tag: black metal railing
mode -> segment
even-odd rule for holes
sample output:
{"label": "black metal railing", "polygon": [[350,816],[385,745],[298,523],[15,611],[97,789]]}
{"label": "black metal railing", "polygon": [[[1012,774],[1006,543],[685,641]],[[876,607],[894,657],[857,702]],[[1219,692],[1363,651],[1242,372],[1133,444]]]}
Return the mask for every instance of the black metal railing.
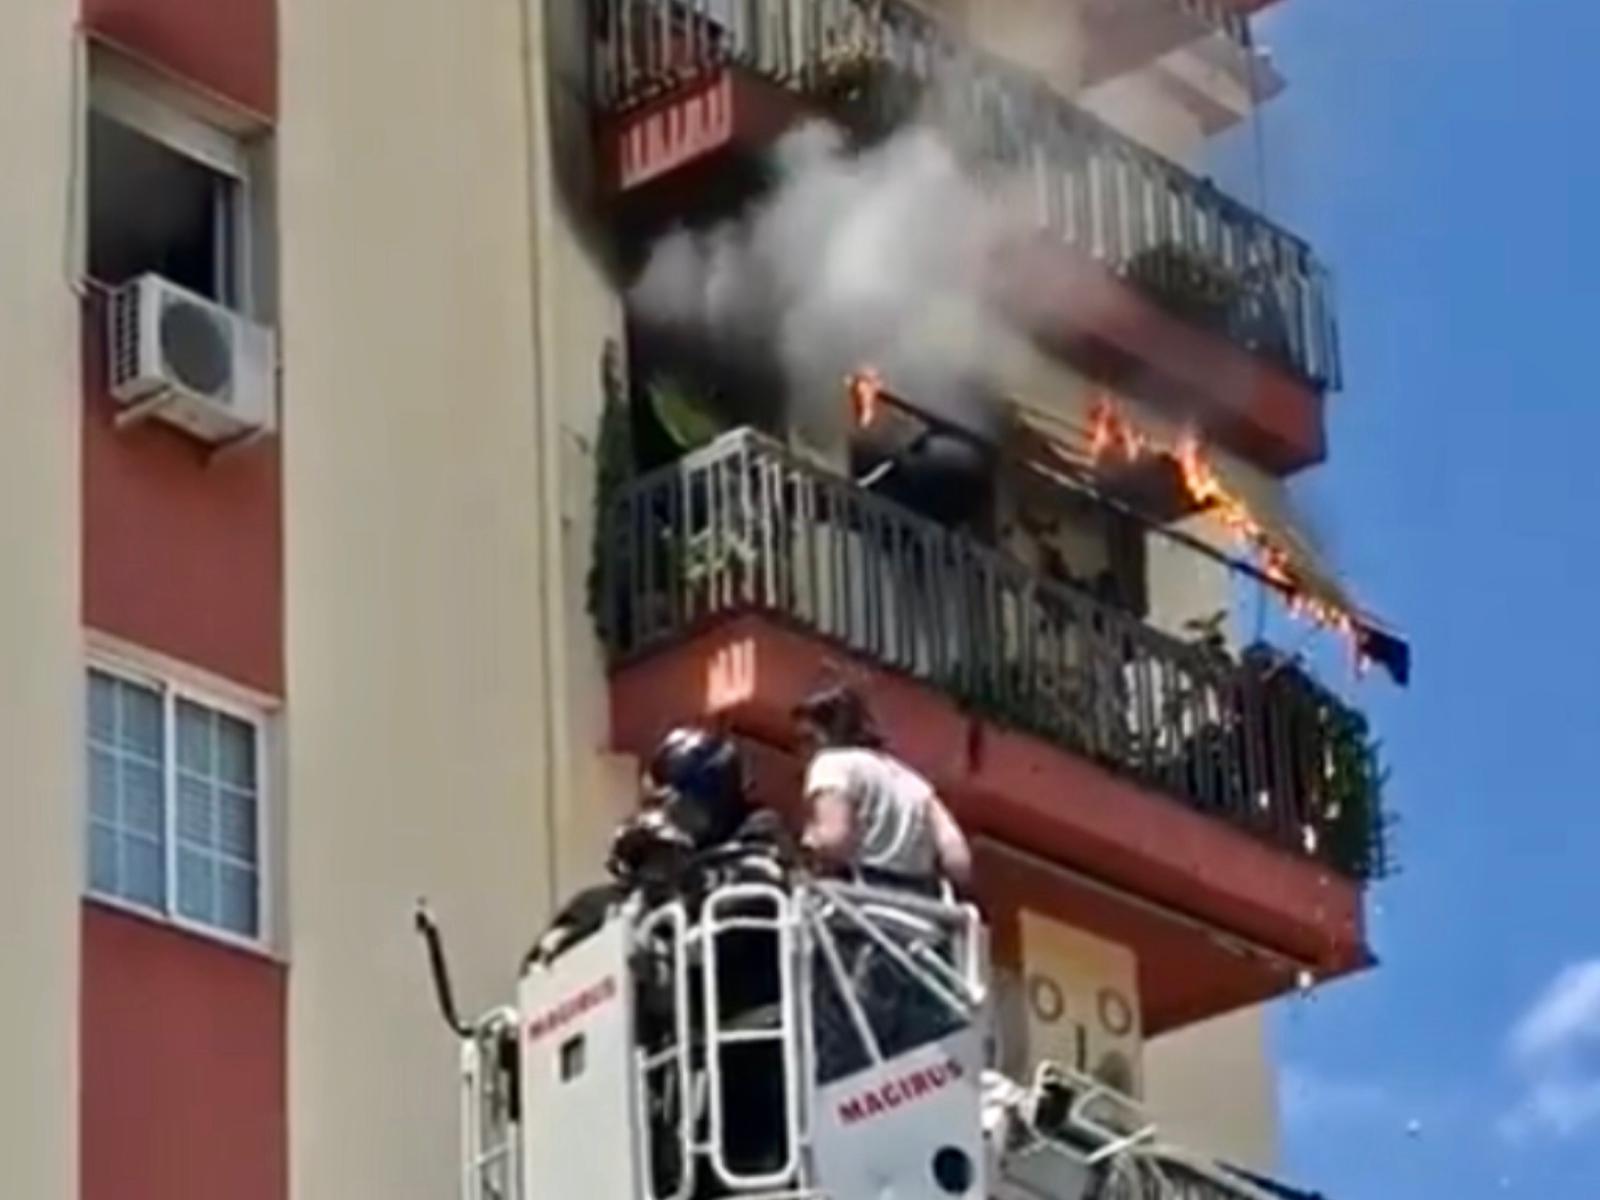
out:
{"label": "black metal railing", "polygon": [[1154,786],[1192,806],[1361,879],[1383,872],[1376,771],[1359,717],[1296,670],[1235,661],[1224,653],[1180,641],[1079,590],[1049,581],[984,545],[808,464],[764,436],[743,429],[604,498],[599,550],[599,619],[614,662],[647,653],[717,620],[748,611],[769,614],[877,664],[924,680],[976,714],[1036,734]]}
{"label": "black metal railing", "polygon": [[1026,184],[1029,221],[1144,290],[1159,302],[1321,388],[1340,386],[1340,360],[1332,277],[1304,242],[1203,179],[1120,133],[1013,65],[977,51],[904,0],[596,0],[594,82],[598,104],[625,109],[725,65],[737,65],[784,87],[881,120],[922,107],[975,143],[982,157]]}

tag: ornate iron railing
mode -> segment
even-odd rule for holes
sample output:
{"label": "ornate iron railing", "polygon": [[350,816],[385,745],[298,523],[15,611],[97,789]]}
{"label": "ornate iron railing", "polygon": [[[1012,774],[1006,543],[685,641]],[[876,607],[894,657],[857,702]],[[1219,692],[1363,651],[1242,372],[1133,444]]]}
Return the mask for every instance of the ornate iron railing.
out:
{"label": "ornate iron railing", "polygon": [[905,0],[596,0],[594,84],[600,105],[626,109],[726,65],[737,65],[776,84],[881,123],[923,104],[990,162],[1029,182],[1030,219],[1041,229],[1082,252],[1184,316],[1321,388],[1340,386],[1340,357],[1332,276],[1304,242],[1213,185],[1113,129],[1015,66],[978,52]]}
{"label": "ornate iron railing", "polygon": [[1363,879],[1384,870],[1383,828],[1378,809],[1379,781],[1360,717],[1292,666],[1245,661],[1178,640],[1079,590],[1047,580],[986,546],[808,464],[761,435],[741,430],[620,489],[604,503],[599,549],[599,617],[612,657],[620,662],[670,644],[711,623],[742,613],[762,613],[817,635],[877,665],[918,677],[977,714],[1040,736],[1147,783],[1206,813]]}

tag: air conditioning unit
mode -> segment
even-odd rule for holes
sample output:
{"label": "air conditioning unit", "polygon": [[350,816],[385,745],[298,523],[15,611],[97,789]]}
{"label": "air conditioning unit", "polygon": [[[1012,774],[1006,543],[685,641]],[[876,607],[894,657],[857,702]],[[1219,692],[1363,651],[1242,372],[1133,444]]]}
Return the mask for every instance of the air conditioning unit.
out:
{"label": "air conditioning unit", "polygon": [[1136,958],[1130,949],[1091,935],[1025,907],[1019,913],[1023,975],[1021,983],[1023,1015],[1030,1066],[1049,1061],[1076,1070],[1125,1095],[1136,1097],[1143,1093],[1143,1043]]}
{"label": "air conditioning unit", "polygon": [[111,299],[108,330],[110,390],[128,418],[146,415],[162,419],[205,441],[214,444],[273,429],[275,411],[274,339],[272,333],[218,304],[150,273],[120,286]]}

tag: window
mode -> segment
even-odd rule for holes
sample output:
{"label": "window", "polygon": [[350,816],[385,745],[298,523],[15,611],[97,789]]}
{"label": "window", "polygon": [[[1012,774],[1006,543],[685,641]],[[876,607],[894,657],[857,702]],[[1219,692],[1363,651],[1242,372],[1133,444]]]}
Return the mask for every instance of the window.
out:
{"label": "window", "polygon": [[92,280],[112,287],[149,272],[248,315],[259,307],[256,265],[252,258],[260,198],[252,175],[258,146],[190,113],[172,87],[144,83],[132,70],[103,60],[95,67],[86,126],[87,202],[87,269]]}
{"label": "window", "polygon": [[88,671],[88,885],[91,893],[145,909],[175,920],[251,941],[263,936],[262,801],[262,724],[169,684],[93,667]]}

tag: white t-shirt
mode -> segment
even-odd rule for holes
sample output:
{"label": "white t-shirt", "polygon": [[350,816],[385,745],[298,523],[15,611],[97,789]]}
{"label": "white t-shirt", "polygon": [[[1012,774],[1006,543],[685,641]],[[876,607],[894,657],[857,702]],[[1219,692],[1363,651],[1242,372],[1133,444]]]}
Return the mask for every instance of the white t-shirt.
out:
{"label": "white t-shirt", "polygon": [[858,748],[823,749],[812,758],[806,774],[805,793],[808,800],[825,791],[838,791],[853,808],[857,838],[855,860],[858,865],[911,876],[926,877],[937,873],[938,855],[933,829],[933,806],[937,799],[934,788],[925,778],[893,757],[872,749]]}

